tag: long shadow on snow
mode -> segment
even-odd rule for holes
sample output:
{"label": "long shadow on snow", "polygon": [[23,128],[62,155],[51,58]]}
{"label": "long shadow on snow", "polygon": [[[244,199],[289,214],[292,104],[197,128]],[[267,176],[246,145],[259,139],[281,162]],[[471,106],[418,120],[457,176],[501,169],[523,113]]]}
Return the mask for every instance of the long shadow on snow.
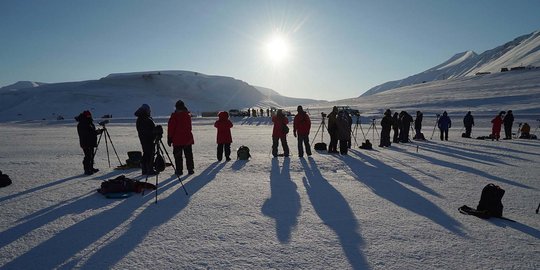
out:
{"label": "long shadow on snow", "polygon": [[[351,150],[349,151],[373,166],[368,166],[362,161],[349,156],[342,157],[342,161],[349,166],[351,171],[355,174],[357,179],[368,186],[374,193],[398,206],[429,219],[459,236],[465,236],[460,223],[451,217],[436,205],[427,199],[400,184],[397,179],[410,178],[410,176],[399,170],[395,169],[388,165],[378,160],[374,159],[355,150]],[[389,171],[389,176],[384,173]]]}
{"label": "long shadow on snow", "polygon": [[[518,154],[522,154],[531,155],[540,156],[540,153],[534,152],[530,152],[518,150],[500,146],[488,145],[479,145],[482,147],[496,150],[502,152],[509,152]],[[495,142],[493,143],[497,143],[499,142]]]}
{"label": "long shadow on snow", "polygon": [[534,189],[534,188],[517,182],[493,175],[481,170],[463,165],[441,160],[418,153],[408,152],[403,150],[402,152],[425,160],[433,164],[458,170],[465,172],[474,174],[496,181],[528,189]]}
{"label": "long shadow on snow", "polygon": [[[147,202],[154,199],[154,196],[146,196],[139,199],[137,195],[124,200],[116,206],[89,217],[55,234],[50,238],[8,263],[1,267],[4,269],[51,269],[59,267],[65,267],[64,263],[80,252],[106,235],[130,218],[134,211]],[[111,203],[111,200],[104,198],[96,193],[58,208],[48,213],[35,218],[15,227],[8,232],[16,234],[2,241],[8,243],[13,241],[13,237],[22,235],[55,220],[66,218],[68,214],[78,213],[103,207]],[[162,187],[168,182],[176,180],[174,178],[170,178],[162,182]],[[160,191],[165,190],[161,187]],[[174,185],[168,185],[169,188]]]}
{"label": "long shadow on snow", "polygon": [[[469,152],[474,152],[482,155],[478,156],[479,159],[483,159],[485,157],[489,157],[495,155],[499,157],[503,157],[524,161],[532,161],[515,155],[511,155],[502,153],[497,153],[479,150],[480,149],[473,149],[462,147],[457,146],[452,144],[453,145],[447,144],[449,145],[445,145],[446,147],[453,148],[463,151]],[[482,147],[482,145],[476,144],[475,145],[475,146]],[[493,159],[494,158],[490,158],[486,160]]]}
{"label": "long shadow on snow", "polygon": [[303,179],[303,183],[306,189],[309,198],[317,214],[325,224],[336,233],[346,256],[353,269],[370,269],[369,265],[361,251],[361,249],[364,244],[362,239],[358,232],[359,228],[357,219],[345,198],[323,177],[317,165],[313,159],[309,157],[309,165],[305,159],[300,159],[306,175]]}
{"label": "long shadow on snow", "polygon": [[[143,210],[134,220],[130,222],[128,230],[117,238],[105,244],[86,261],[82,267],[88,269],[110,269],[141,243],[147,236],[149,232],[170,220],[188,206],[191,197],[186,196],[183,189],[180,187],[167,197],[161,200],[155,205],[150,206]],[[185,186],[191,196],[200,190],[214,179],[219,171],[227,164],[215,162],[198,175],[186,183]],[[68,265],[71,268],[76,266],[79,261],[73,261]]]}
{"label": "long shadow on snow", "polygon": [[61,179],[36,187],[14,194],[10,195],[0,198],[0,202],[1,202],[24,195],[38,191],[44,189],[67,182],[74,179],[81,178],[85,176],[86,175],[82,174],[80,175],[74,176],[62,179]]}
{"label": "long shadow on snow", "polygon": [[[444,155],[461,160],[483,164],[483,165],[494,166],[492,163],[498,163],[505,165],[511,165],[491,156],[483,155],[464,151],[444,145],[434,144],[423,144],[423,150],[428,151],[442,155]],[[493,162],[489,164],[488,162]]]}
{"label": "long shadow on snow", "polygon": [[502,227],[504,228],[509,227],[522,232],[536,238],[536,239],[540,239],[540,231],[527,225],[517,222],[519,221],[513,222],[509,221],[495,218],[496,219],[489,219],[489,222],[497,226]]}
{"label": "long shadow on snow", "polygon": [[301,206],[300,197],[297,191],[297,186],[292,180],[290,176],[290,158],[284,158],[281,172],[280,170],[277,158],[273,158],[270,176],[271,197],[266,200],[262,207],[261,212],[265,215],[275,219],[276,225],[276,233],[278,240],[282,243],[289,243],[292,229],[297,225],[297,218],[300,213]]}

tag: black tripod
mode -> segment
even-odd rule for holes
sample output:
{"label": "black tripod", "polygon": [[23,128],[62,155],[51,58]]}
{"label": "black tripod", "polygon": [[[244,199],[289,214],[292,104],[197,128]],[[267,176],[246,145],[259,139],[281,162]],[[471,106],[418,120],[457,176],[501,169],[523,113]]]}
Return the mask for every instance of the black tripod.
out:
{"label": "black tripod", "polygon": [[[155,127],[154,132],[155,139],[154,140],[155,153],[155,157],[163,157],[163,151],[166,155],[174,170],[176,175],[182,186],[184,190],[186,195],[189,195],[180,177],[177,173],[177,171],[162,140],[163,130],[162,126],[159,125]],[[155,202],[157,205],[157,197],[158,183],[159,173],[164,170],[165,165],[163,168],[154,168],[156,174],[155,182],[156,187],[155,196]],[[148,174],[146,177],[146,182],[148,182]],[[151,160],[156,160],[153,156]],[[154,162],[154,167],[156,167],[156,165]],[[144,190],[142,194],[144,196]]]}
{"label": "black tripod", "polygon": [[440,114],[436,114],[436,119],[432,134],[430,138],[430,140],[432,140],[435,132],[436,127],[437,127],[440,116]]}
{"label": "black tripod", "polygon": [[375,123],[376,121],[374,117],[372,120],[372,122],[366,133],[369,135],[370,129],[372,132],[372,141],[375,142],[375,133],[377,133],[377,136],[380,137],[380,136]]}
{"label": "black tripod", "polygon": [[108,143],[109,142],[113,149],[120,164],[120,166],[123,166],[122,162],[121,162],[113,143],[109,133],[106,127],[106,124],[110,121],[106,120],[98,123],[102,126],[102,127],[100,135],[97,144],[96,148],[93,155],[95,157],[99,148],[99,145],[103,136],[104,133],[105,135],[105,139],[106,150],[109,168],[111,167]]}
{"label": "black tripod", "polygon": [[359,145],[357,141],[357,134],[358,128],[361,130],[364,140],[366,140],[366,137],[363,129],[361,125],[360,114],[357,114],[356,117],[356,122],[354,128],[351,130],[351,134],[355,141],[357,148]]}
{"label": "black tripod", "polygon": [[[315,141],[316,138],[319,132],[320,130],[321,132],[321,138],[321,142],[324,142],[323,138],[324,132],[324,130],[328,130],[328,129],[325,123],[326,114],[323,112],[321,112],[322,119],[321,123],[318,128],[316,132],[313,140],[311,141]],[[323,130],[321,131],[321,127]]]}

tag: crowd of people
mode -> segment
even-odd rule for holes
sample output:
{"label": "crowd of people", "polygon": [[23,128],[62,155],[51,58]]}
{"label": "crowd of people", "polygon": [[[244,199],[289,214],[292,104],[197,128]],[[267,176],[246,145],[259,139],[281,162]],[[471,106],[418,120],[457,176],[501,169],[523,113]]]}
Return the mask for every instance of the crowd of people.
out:
{"label": "crowd of people", "polygon": [[[175,105],[175,110],[168,119],[167,140],[168,147],[173,147],[174,162],[177,175],[182,175],[185,161],[188,175],[194,173],[194,163],[192,146],[195,142],[192,132],[192,116],[182,100],[178,100]],[[392,143],[410,143],[409,135],[413,130],[415,140],[425,140],[422,130],[423,113],[417,110],[415,120],[407,111],[395,112],[387,108],[380,122],[381,128],[379,147],[389,147]],[[142,157],[140,161],[141,170],[143,175],[154,175],[158,173],[154,168],[154,157],[156,153],[156,145],[161,138],[156,136],[156,125],[151,116],[151,107],[147,104],[143,104],[134,113],[137,118],[136,127],[142,150]],[[327,149],[327,153],[346,155],[351,147],[352,127],[353,121],[348,111],[339,109],[335,105],[328,115],[322,113],[323,118],[322,127],[328,119],[327,131],[330,136],[330,142]],[[95,149],[98,143],[97,137],[104,130],[94,127],[91,111],[85,111],[75,118],[78,122],[77,129],[79,136],[80,146],[84,152],[83,166],[85,175],[90,175],[99,171],[94,166]],[[273,125],[271,153],[274,158],[280,156],[289,157],[290,152],[287,140],[289,119],[283,110],[279,109],[271,116]],[[216,139],[217,147],[216,156],[218,161],[231,160],[231,149],[233,124],[229,118],[229,113],[223,111],[218,113],[218,118],[214,125],[217,131]],[[312,153],[309,137],[311,126],[311,120],[309,115],[301,106],[297,106],[297,113],[293,119],[293,135],[297,139],[298,157],[303,158],[304,154],[311,157]],[[492,132],[489,137],[493,140],[499,140],[503,125],[505,134],[504,139],[512,139],[512,129],[514,118],[511,110],[500,112],[492,121]],[[436,125],[440,132],[440,140],[448,141],[449,130],[452,126],[452,121],[445,110],[441,115],[437,115]],[[463,119],[464,131],[462,137],[471,138],[472,128],[475,124],[473,115],[469,110]],[[520,122],[521,138],[530,138],[530,127],[526,122],[522,127]],[[280,143],[284,153],[277,154]],[[393,129],[393,140],[390,139],[390,134]]]}

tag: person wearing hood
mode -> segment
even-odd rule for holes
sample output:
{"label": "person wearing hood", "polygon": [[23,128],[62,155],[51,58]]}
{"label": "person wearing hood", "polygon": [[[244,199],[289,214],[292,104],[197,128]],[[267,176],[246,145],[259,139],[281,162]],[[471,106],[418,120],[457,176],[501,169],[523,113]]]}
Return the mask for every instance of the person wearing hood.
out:
{"label": "person wearing hood", "polygon": [[414,122],[415,135],[414,138],[416,139],[420,139],[424,137],[421,135],[421,131],[423,118],[423,114],[421,111],[417,111],[416,114],[416,118]]}
{"label": "person wearing hood", "polygon": [[155,124],[151,116],[151,110],[149,104],[144,104],[139,108],[138,108],[134,114],[137,118],[136,127],[141,145],[143,154],[140,162],[143,175],[155,175],[154,165],[153,160],[155,152],[155,137],[154,132]]}
{"label": "person wearing hood", "polygon": [[438,127],[440,130],[440,137],[441,141],[444,140],[448,141],[448,136],[449,128],[451,128],[451,120],[446,111],[445,110],[440,118],[439,117],[438,123]]}
{"label": "person wearing hood", "polygon": [[294,137],[297,137],[298,145],[298,154],[301,159],[304,153],[304,145],[305,147],[305,151],[308,156],[312,155],[311,149],[309,141],[309,136],[311,125],[310,116],[304,111],[302,106],[297,106],[297,112],[298,112],[294,118],[293,123],[293,133]]}
{"label": "person wearing hood", "polygon": [[391,111],[392,110],[388,109],[385,112],[380,124],[382,128],[380,136],[381,136],[380,143],[379,147],[388,147],[391,145],[390,136],[390,132],[392,128],[392,123],[393,121]]}
{"label": "person wearing hood", "polygon": [[469,110],[463,120],[464,125],[465,129],[465,136],[463,137],[470,138],[471,138],[472,128],[474,125],[474,118]]}
{"label": "person wearing hood", "polygon": [[349,115],[347,111],[341,110],[343,111],[339,111],[338,116],[336,120],[337,130],[337,138],[339,142],[339,153],[342,155],[347,155],[348,153],[349,146],[349,142],[351,139],[351,127],[352,119]]}
{"label": "person wearing hood", "polygon": [[282,110],[280,109],[276,111],[276,115],[272,117],[273,126],[272,139],[272,153],[273,157],[278,157],[278,149],[279,141],[281,141],[282,147],[284,152],[283,155],[288,158],[289,154],[289,149],[286,137],[288,132],[288,128],[287,126],[288,122],[288,118],[284,115]]}
{"label": "person wearing hood", "polygon": [[505,133],[505,139],[507,140],[512,139],[512,128],[514,120],[514,116],[513,115],[512,110],[508,110],[505,116],[504,117],[503,121]]}
{"label": "person wearing hood", "polygon": [[400,121],[398,112],[395,112],[392,118],[393,139],[392,142],[395,143],[399,143],[399,137]]}
{"label": "person wearing hood", "polygon": [[97,135],[103,131],[100,129],[96,129],[93,121],[91,112],[86,110],[74,119],[78,122],[77,126],[77,130],[79,138],[80,146],[82,148],[84,155],[83,163],[84,175],[91,175],[99,171],[98,169],[94,168],[94,150],[97,146]]}
{"label": "person wearing hood", "polygon": [[176,171],[176,175],[183,175],[183,154],[185,157],[188,174],[194,174],[194,164],[192,146],[194,143],[194,138],[192,132],[192,126],[191,115],[187,108],[182,100],[178,100],[175,105],[176,110],[171,115],[168,121],[168,138],[167,142],[169,146],[173,145],[173,154],[175,159]]}
{"label": "person wearing hood", "polygon": [[337,106],[333,106],[332,112],[327,115],[328,121],[328,132],[330,136],[330,141],[328,149],[328,153],[338,153],[337,149],[338,137],[337,133],[338,131],[337,126],[337,122],[338,110]]}
{"label": "person wearing hood", "polygon": [[492,133],[491,138],[492,140],[496,140],[498,141],[500,137],[501,127],[503,123],[503,118],[506,112],[505,111],[501,111],[495,118],[491,120],[492,126]]}
{"label": "person wearing hood", "polygon": [[409,134],[411,126],[410,126],[413,121],[414,121],[411,115],[409,114],[405,111],[401,111],[400,114],[400,133],[399,131],[400,137],[400,142],[403,143],[409,143]]}
{"label": "person wearing hood", "polygon": [[218,161],[221,161],[223,157],[223,152],[225,152],[226,161],[230,161],[231,148],[230,148],[232,141],[231,128],[233,127],[233,123],[229,119],[229,115],[227,111],[222,111],[218,113],[218,120],[214,123],[214,127],[217,128],[217,157]]}

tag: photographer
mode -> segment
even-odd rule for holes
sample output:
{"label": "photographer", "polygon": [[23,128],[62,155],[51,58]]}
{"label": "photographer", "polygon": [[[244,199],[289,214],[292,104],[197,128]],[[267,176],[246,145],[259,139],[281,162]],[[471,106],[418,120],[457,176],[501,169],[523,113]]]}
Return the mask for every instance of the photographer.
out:
{"label": "photographer", "polygon": [[332,110],[332,112],[327,115],[328,121],[328,132],[330,136],[330,142],[328,150],[328,153],[339,153],[337,150],[338,136],[337,131],[338,133],[337,122],[338,109],[335,105]]}
{"label": "photographer", "polygon": [[83,165],[85,175],[91,175],[99,171],[99,170],[93,167],[94,163],[94,148],[97,147],[97,135],[101,133],[102,129],[96,130],[95,126],[93,122],[92,116],[90,111],[84,111],[78,116],[74,118],[78,123],[77,127],[78,137],[79,135],[80,146],[83,150],[84,154]]}
{"label": "photographer", "polygon": [[141,160],[142,175],[155,175],[156,173],[153,168],[153,160],[155,149],[154,145],[155,139],[154,131],[155,125],[154,121],[151,117],[151,110],[149,105],[144,104],[134,113],[137,117],[136,126],[143,153]]}

